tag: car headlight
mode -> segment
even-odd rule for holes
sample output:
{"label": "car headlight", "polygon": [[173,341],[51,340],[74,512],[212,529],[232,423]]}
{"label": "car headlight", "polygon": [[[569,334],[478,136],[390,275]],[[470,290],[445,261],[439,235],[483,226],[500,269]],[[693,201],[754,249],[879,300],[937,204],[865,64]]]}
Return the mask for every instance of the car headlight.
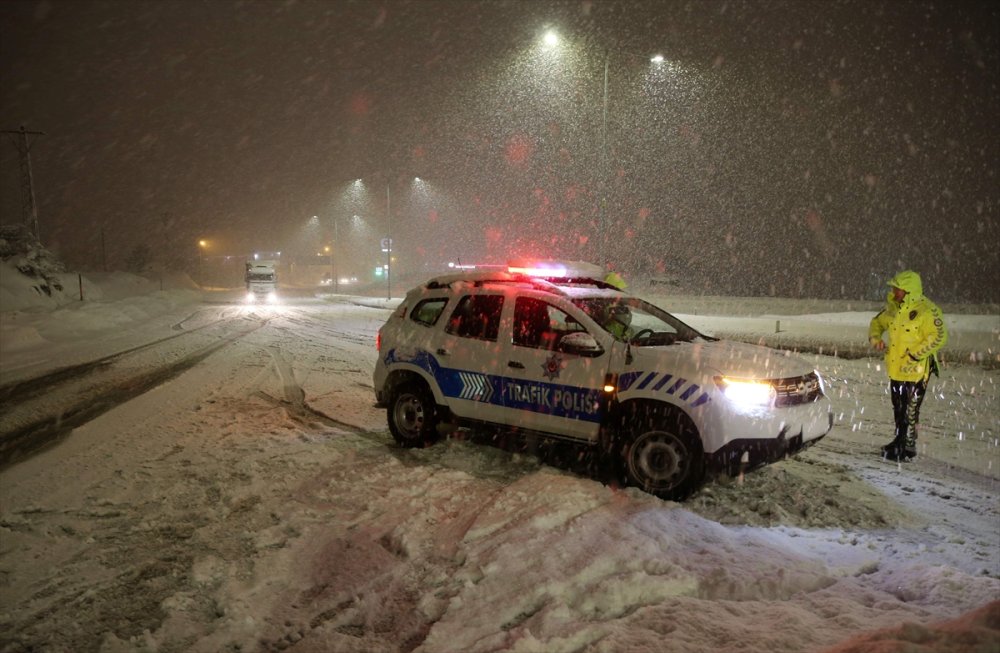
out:
{"label": "car headlight", "polygon": [[825,383],[823,378],[821,374],[820,374],[818,370],[813,370],[819,385],[820,394],[826,395]]}
{"label": "car headlight", "polygon": [[727,399],[738,405],[747,406],[766,406],[771,404],[775,397],[775,390],[769,382],[750,379],[742,379],[724,376],[716,376],[715,381]]}
{"label": "car headlight", "polygon": [[251,304],[255,303],[256,298],[253,292],[248,292],[245,299],[246,303]]}

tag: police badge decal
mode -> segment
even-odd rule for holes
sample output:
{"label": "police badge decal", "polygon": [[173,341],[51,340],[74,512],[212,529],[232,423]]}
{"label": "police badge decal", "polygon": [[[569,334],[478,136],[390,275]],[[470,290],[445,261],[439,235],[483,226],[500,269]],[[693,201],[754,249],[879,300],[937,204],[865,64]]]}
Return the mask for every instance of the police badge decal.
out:
{"label": "police badge decal", "polygon": [[550,380],[554,380],[559,377],[561,370],[566,366],[561,358],[558,354],[554,353],[542,364],[543,375]]}

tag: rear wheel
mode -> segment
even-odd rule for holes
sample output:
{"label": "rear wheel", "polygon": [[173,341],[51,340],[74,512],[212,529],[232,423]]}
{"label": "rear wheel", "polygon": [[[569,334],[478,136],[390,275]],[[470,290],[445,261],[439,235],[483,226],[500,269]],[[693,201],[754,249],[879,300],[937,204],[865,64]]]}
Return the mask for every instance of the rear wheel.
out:
{"label": "rear wheel", "polygon": [[682,500],[700,486],[704,478],[705,467],[703,450],[695,428],[687,417],[675,409],[668,407],[640,406],[628,421],[624,435],[623,464],[625,476],[629,484],[662,498],[672,500]]}
{"label": "rear wheel", "polygon": [[436,405],[429,390],[424,384],[417,382],[407,382],[395,389],[392,393],[387,409],[387,416],[390,432],[398,444],[408,448],[422,447],[432,444],[438,439],[437,425],[438,421]]}

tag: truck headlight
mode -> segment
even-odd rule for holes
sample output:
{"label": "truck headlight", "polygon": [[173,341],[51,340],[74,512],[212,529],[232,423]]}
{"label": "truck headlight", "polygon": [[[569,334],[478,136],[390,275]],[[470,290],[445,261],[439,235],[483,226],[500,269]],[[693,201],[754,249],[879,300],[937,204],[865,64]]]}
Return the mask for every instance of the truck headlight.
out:
{"label": "truck headlight", "polygon": [[750,379],[741,379],[724,376],[716,376],[715,381],[727,399],[738,405],[747,406],[766,406],[771,404],[775,397],[775,390],[769,382]]}

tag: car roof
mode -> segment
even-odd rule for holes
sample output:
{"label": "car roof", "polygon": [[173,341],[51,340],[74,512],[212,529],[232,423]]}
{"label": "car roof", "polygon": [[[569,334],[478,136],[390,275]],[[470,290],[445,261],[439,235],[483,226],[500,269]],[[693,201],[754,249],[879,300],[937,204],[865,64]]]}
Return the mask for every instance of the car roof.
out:
{"label": "car roof", "polygon": [[[524,289],[531,289],[563,296],[578,296],[582,294],[619,295],[623,292],[616,287],[602,280],[586,277],[543,277],[502,270],[476,270],[440,275],[429,280],[417,290],[455,289],[464,285],[479,287],[496,284],[504,284],[520,286]],[[598,289],[603,292],[595,293]]]}

